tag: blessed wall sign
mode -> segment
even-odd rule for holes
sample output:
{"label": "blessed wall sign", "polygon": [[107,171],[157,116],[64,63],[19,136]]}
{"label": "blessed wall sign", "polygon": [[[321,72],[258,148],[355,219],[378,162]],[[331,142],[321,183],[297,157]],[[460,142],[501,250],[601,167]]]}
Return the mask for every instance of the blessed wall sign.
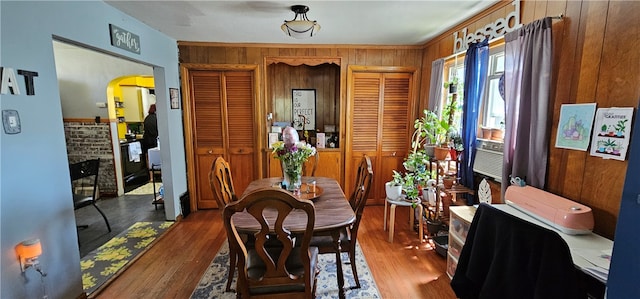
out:
{"label": "blessed wall sign", "polygon": [[484,40],[485,38],[489,38],[489,40],[502,36],[507,33],[519,28],[522,26],[520,18],[520,0],[516,0],[511,3],[515,7],[514,10],[507,15],[506,18],[498,18],[493,22],[481,27],[473,33],[469,33],[467,27],[461,30],[461,32],[456,32],[453,34],[454,40],[453,54],[468,50],[468,44],[480,40]]}

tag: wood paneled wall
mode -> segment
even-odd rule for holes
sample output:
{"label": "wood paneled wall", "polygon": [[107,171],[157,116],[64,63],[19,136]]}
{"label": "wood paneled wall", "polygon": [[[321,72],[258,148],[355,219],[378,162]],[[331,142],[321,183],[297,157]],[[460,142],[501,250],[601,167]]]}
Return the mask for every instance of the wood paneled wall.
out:
{"label": "wood paneled wall", "polygon": [[[566,197],[591,207],[595,214],[595,232],[613,239],[628,161],[614,161],[590,156],[588,152],[555,148],[555,141],[561,104],[586,103],[597,103],[597,108],[618,107],[637,107],[640,96],[640,20],[640,2],[630,1],[523,1],[521,3],[521,21],[523,25],[542,17],[564,15],[563,20],[553,20],[553,62],[551,107],[553,111],[547,186],[547,191]],[[453,33],[467,27],[470,32],[513,11],[512,1],[503,1],[443,34],[426,44],[423,59],[421,105],[427,105],[431,62],[436,59],[453,55]]]}
{"label": "wood paneled wall", "polygon": [[[343,108],[346,90],[346,70],[349,65],[372,66],[388,66],[411,67],[422,70],[422,48],[418,46],[359,46],[337,45],[306,45],[232,44],[189,42],[179,42],[179,59],[181,63],[220,64],[258,64],[265,76],[261,76],[261,104],[268,104],[265,94],[267,90],[265,84],[274,80],[291,80],[284,77],[272,78],[274,67],[279,68],[281,64],[271,64],[267,69],[265,60],[268,58],[287,57],[305,58],[312,59],[320,57],[331,57],[340,58],[341,63],[337,78],[339,85],[336,90],[339,91],[337,105]],[[343,128],[343,120],[336,120],[336,124],[340,123],[339,128]],[[313,68],[303,65],[299,68]],[[288,98],[292,97],[289,93]]]}
{"label": "wood paneled wall", "polygon": [[267,74],[268,81],[267,102],[267,112],[273,112],[274,121],[292,121],[292,89],[316,89],[316,111],[315,128],[305,128],[308,130],[323,129],[325,124],[330,124],[338,126],[341,112],[340,107],[339,91],[340,83],[340,67],[333,64],[323,64],[316,66],[309,66],[305,65],[293,66],[281,63],[268,65]]}
{"label": "wood paneled wall", "polygon": [[[339,64],[335,79],[321,79],[325,84],[331,80],[335,80],[337,85],[334,91],[335,95],[331,95],[328,87],[323,88],[323,94],[318,93],[317,97],[336,97],[336,102],[332,104],[325,103],[323,114],[326,119],[331,119],[330,111],[331,105],[335,105],[337,111],[334,116],[336,128],[340,129],[340,153],[343,158],[345,149],[342,143],[346,136],[344,131],[346,114],[347,72],[348,66],[354,65],[366,67],[370,66],[375,67],[383,66],[393,68],[405,68],[422,69],[422,63],[423,59],[421,46],[362,46],[340,45],[305,45],[253,44],[233,44],[190,42],[178,42],[180,63],[185,63],[209,65],[231,65],[258,64],[260,72],[257,77],[260,85],[259,110],[259,115],[265,115],[266,126],[266,112],[271,112],[271,89],[280,84],[276,80],[298,80],[294,77],[304,75],[295,72],[288,75],[279,74],[276,78],[272,77],[280,64],[270,62],[282,60],[291,60],[295,66],[297,72],[315,72],[319,69],[313,66],[323,65],[317,61],[329,61]],[[278,122],[283,118],[286,122],[286,107],[282,106],[274,116]],[[281,92],[284,97],[284,92],[273,90],[275,96]],[[329,77],[328,71],[320,69],[320,73],[324,72]],[[262,149],[262,153],[269,153],[268,149]],[[308,62],[310,66],[299,65]],[[412,114],[417,117],[417,109]],[[285,86],[275,88],[284,90]],[[418,81],[421,74],[417,71]],[[262,175],[267,175],[266,168]],[[268,160],[265,154],[263,161]],[[292,96],[287,94],[287,100]],[[310,83],[302,81],[301,84]],[[318,121],[317,126],[322,124]]]}

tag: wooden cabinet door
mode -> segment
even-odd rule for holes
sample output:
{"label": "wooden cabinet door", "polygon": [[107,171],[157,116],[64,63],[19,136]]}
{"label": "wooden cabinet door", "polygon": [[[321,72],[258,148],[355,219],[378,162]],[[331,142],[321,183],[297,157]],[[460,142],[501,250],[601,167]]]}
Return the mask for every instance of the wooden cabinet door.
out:
{"label": "wooden cabinet door", "polygon": [[353,77],[349,102],[347,131],[349,135],[347,149],[348,160],[346,164],[345,181],[345,193],[350,195],[353,187],[357,166],[362,156],[366,154],[371,158],[374,175],[371,189],[368,204],[383,204],[385,196],[384,183],[390,180],[394,169],[402,170],[402,163],[407,153],[409,144],[409,125],[408,121],[412,114],[411,104],[412,94],[412,73],[378,73],[358,72],[353,74]]}
{"label": "wooden cabinet door", "polygon": [[190,71],[189,81],[193,105],[192,114],[192,119],[194,147],[197,203],[198,209],[210,209],[218,206],[209,184],[208,176],[213,162],[217,156],[223,156],[230,164],[235,191],[239,196],[251,181],[257,178],[256,161],[256,151],[254,111],[253,72]]}
{"label": "wooden cabinet door", "polygon": [[334,178],[337,182],[341,182],[341,152],[338,150],[319,150],[319,159],[317,168],[314,176],[323,177],[327,177]]}

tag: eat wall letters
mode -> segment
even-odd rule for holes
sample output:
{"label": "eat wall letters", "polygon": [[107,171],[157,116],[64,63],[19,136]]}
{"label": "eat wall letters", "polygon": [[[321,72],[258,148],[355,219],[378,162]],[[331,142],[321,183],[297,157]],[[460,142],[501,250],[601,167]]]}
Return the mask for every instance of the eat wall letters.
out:
{"label": "eat wall letters", "polygon": [[[20,95],[20,91],[19,84],[17,80],[15,72],[13,68],[4,67],[0,67],[0,74],[1,79],[0,86],[0,94],[7,94]],[[17,74],[24,77],[25,84],[26,88],[26,95],[30,96],[35,95],[35,91],[34,82],[33,78],[38,76],[38,72],[17,69]]]}

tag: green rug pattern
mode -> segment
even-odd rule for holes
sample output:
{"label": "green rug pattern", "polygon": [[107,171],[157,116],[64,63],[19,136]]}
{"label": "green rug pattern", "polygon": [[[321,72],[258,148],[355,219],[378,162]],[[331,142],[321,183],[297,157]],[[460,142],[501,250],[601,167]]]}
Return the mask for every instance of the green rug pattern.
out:
{"label": "green rug pattern", "polygon": [[82,272],[83,288],[86,293],[90,294],[100,287],[112,277],[124,269],[143,252],[163,233],[175,222],[166,221],[164,222],[137,222],[124,231],[81,259],[81,268]]}

